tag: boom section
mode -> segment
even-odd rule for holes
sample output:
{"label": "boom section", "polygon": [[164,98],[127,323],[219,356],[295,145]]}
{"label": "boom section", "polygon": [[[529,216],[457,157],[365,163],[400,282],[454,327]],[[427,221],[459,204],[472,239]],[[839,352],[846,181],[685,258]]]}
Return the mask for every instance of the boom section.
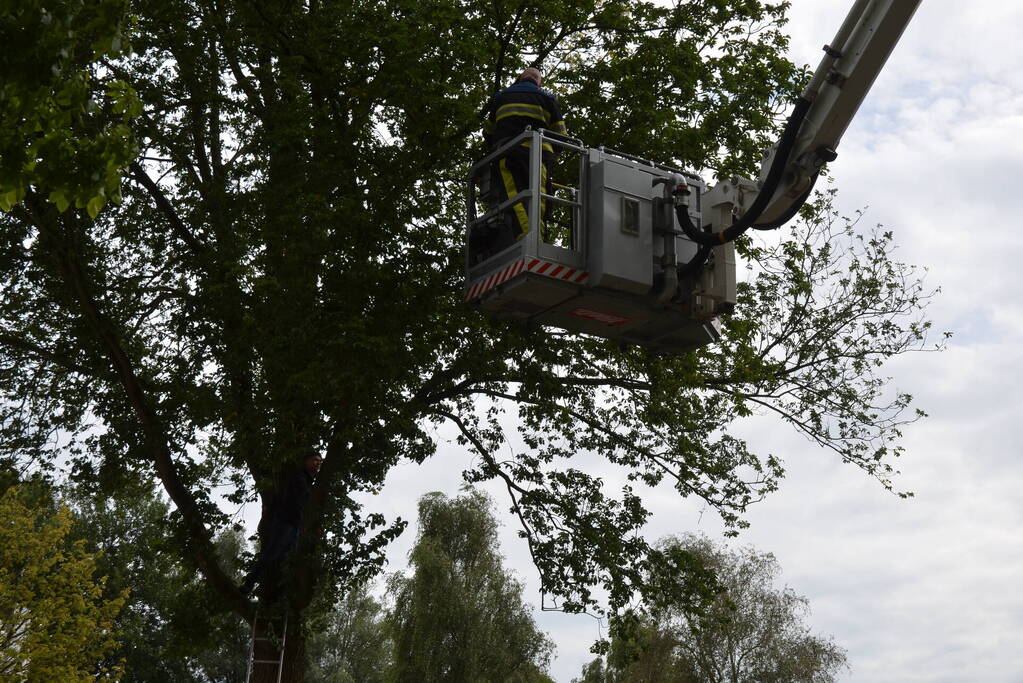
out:
{"label": "boom section", "polygon": [[[758,218],[758,223],[770,223],[786,213],[793,203],[807,191],[823,164],[833,160],[842,137],[920,4],[920,0],[857,0],[830,44],[824,47],[825,53],[802,97],[811,103],[788,161],[787,172],[768,205]],[[777,145],[767,154],[761,175],[762,181],[777,149]]]}

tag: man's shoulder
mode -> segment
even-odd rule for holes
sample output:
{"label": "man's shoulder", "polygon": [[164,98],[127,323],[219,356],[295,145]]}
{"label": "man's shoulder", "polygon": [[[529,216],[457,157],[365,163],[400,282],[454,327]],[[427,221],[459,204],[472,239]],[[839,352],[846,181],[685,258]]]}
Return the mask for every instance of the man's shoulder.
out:
{"label": "man's shoulder", "polygon": [[504,95],[529,94],[538,95],[557,101],[556,95],[552,92],[546,89],[540,87],[529,81],[522,81],[500,91],[494,97],[500,97]]}

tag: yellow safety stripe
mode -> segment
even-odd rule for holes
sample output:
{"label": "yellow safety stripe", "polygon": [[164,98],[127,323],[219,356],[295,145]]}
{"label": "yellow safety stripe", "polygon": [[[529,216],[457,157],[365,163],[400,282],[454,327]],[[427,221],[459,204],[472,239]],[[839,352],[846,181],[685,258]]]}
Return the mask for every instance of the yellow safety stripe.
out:
{"label": "yellow safety stripe", "polygon": [[563,134],[567,134],[567,127],[563,120],[559,121],[555,122],[549,127],[556,133]]}
{"label": "yellow safety stripe", "polygon": [[503,105],[497,109],[495,118],[498,122],[504,118],[515,116],[522,116],[541,120],[547,125],[550,120],[550,113],[540,105],[534,105],[522,103],[512,103]]}
{"label": "yellow safety stripe", "polygon": [[[499,163],[499,167],[508,199],[518,194],[513,176],[507,167],[507,160],[502,158]],[[513,205],[513,209],[520,225],[521,231],[520,236],[528,233],[529,229],[529,222],[527,212],[521,201]]]}
{"label": "yellow safety stripe", "polygon": [[[542,145],[542,151],[549,152],[553,153],[553,147],[551,143],[544,142]],[[531,148],[531,140],[526,140],[519,145],[526,148]]]}

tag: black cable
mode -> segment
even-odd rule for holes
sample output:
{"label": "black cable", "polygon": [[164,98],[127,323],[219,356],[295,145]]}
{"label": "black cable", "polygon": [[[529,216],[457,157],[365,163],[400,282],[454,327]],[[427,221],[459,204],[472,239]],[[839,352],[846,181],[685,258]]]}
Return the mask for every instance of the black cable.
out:
{"label": "black cable", "polygon": [[787,122],[779,143],[778,149],[757,198],[747,212],[730,226],[719,233],[704,233],[694,227],[688,217],[688,211],[682,206],[676,206],[676,213],[686,235],[695,242],[701,245],[714,246],[732,241],[751,227],[766,207],[780,184],[800,128],[812,103],[808,100],[800,98]]}
{"label": "black cable", "polygon": [[[759,230],[769,230],[779,228],[793,218],[809,197],[820,174],[816,174],[813,178],[809,187],[792,205],[783,215],[771,223],[754,225],[753,228]],[[678,275],[680,280],[693,274],[701,268],[710,256],[714,244],[701,244],[693,258],[688,262],[679,268]],[[686,220],[679,220],[684,230],[688,226],[693,230],[698,230],[692,223],[687,210],[684,214]],[[704,232],[705,235],[710,233]]]}
{"label": "black cable", "polygon": [[706,262],[712,252],[713,247],[708,245],[701,245],[692,259],[678,269],[678,277],[679,281],[696,273],[701,269]]}

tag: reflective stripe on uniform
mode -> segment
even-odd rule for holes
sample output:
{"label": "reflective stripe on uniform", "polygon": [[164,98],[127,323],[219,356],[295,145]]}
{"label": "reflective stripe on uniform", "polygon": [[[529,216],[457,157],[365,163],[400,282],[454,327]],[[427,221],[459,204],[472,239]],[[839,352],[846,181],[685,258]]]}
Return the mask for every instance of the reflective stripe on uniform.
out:
{"label": "reflective stripe on uniform", "polygon": [[[499,168],[508,199],[518,194],[516,187],[514,178],[507,166],[507,159],[502,158],[499,163]],[[527,213],[522,201],[513,204],[513,210],[520,225],[521,231],[520,236],[528,233],[529,229],[529,222]]]}
{"label": "reflective stripe on uniform", "polygon": [[[553,153],[553,144],[545,142],[542,145],[542,150],[545,152]],[[531,140],[526,140],[520,144],[521,147],[530,148],[531,146]]]}
{"label": "reflective stripe on uniform", "polygon": [[563,120],[554,122],[550,127],[553,132],[564,135],[567,135],[567,127]]}
{"label": "reflective stripe on uniform", "polygon": [[505,118],[513,116],[522,116],[536,119],[548,124],[550,119],[550,113],[543,106],[523,103],[511,103],[500,106],[496,111],[495,120],[499,121]]}

